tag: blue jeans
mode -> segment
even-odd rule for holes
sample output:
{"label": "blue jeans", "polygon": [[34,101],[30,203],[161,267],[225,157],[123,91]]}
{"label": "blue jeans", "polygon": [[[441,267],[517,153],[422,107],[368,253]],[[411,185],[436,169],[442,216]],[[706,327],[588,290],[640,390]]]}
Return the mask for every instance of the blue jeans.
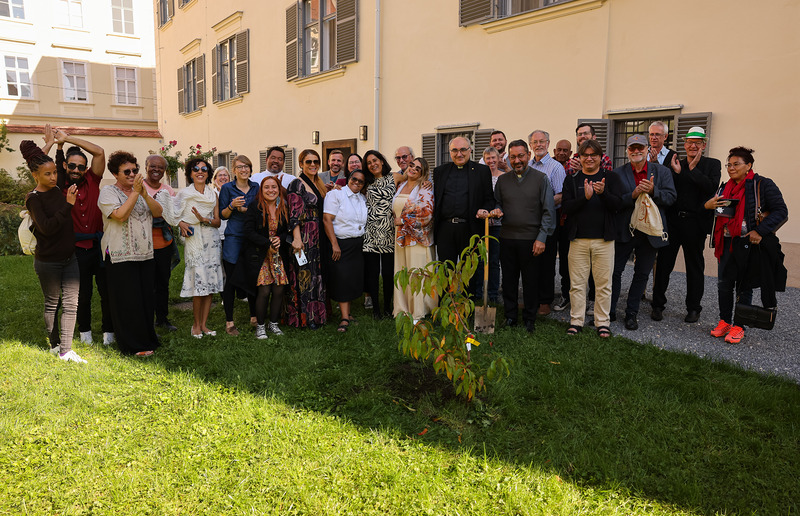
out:
{"label": "blue jeans", "polygon": [[[44,297],[44,318],[51,348],[59,346],[61,355],[71,350],[72,339],[76,322],[78,299],[80,284],[80,276],[77,258],[74,254],[69,259],[58,262],[46,262],[34,259],[34,268],[39,280]],[[59,302],[62,308],[60,331],[56,319]]]}

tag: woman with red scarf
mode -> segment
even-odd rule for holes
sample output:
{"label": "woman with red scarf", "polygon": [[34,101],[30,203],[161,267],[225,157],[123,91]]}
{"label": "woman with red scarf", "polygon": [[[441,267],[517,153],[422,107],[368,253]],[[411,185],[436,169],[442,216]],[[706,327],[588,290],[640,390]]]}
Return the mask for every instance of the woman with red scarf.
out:
{"label": "woman with red scarf", "polygon": [[[744,329],[733,320],[734,304],[734,291],[740,291],[739,302],[750,304],[752,300],[751,285],[740,285],[741,279],[745,276],[748,266],[750,250],[757,247],[767,255],[773,255],[776,247],[779,254],[780,247],[775,232],[787,218],[788,211],[780,191],[772,180],[758,175],[753,170],[753,150],[743,147],[737,147],[730,150],[726,166],[730,180],[722,185],[717,194],[705,203],[705,209],[716,210],[716,219],[712,236],[715,255],[719,262],[718,275],[718,288],[720,320],[716,328],[710,332],[713,337],[725,337],[725,341],[732,344],[739,343],[744,336]],[[761,304],[766,308],[777,307],[774,284],[761,277]],[[756,195],[760,195],[760,212],[765,215],[761,221],[757,222]],[[764,288],[769,283],[773,288]]]}

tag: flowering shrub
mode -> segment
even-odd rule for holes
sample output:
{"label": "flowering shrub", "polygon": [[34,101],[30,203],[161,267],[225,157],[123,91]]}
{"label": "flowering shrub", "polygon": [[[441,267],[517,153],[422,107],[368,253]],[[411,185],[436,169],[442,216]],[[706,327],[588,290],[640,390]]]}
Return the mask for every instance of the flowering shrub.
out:
{"label": "flowering shrub", "polygon": [[[177,176],[177,172],[184,168],[185,160],[181,159],[182,155],[181,151],[176,151],[174,155],[170,153],[177,144],[177,140],[171,140],[166,145],[161,147],[157,153],[167,160],[167,176],[171,183]],[[201,158],[211,162],[212,158],[216,151],[216,147],[212,147],[210,151],[202,151],[201,143],[189,146],[189,152],[187,153],[186,160],[190,159]],[[150,149],[149,154],[157,154]]]}

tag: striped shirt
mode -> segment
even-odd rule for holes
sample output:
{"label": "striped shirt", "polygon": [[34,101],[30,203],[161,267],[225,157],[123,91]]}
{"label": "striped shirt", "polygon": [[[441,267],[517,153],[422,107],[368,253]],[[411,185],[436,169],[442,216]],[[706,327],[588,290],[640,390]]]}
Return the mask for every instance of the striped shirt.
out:
{"label": "striped shirt", "polygon": [[[534,157],[529,163],[530,167],[545,174],[547,177],[553,190],[554,194],[558,194],[562,192],[563,184],[566,174],[564,167],[557,161],[548,154],[546,154],[541,160],[537,162]],[[559,203],[556,207],[557,208],[561,207]]]}

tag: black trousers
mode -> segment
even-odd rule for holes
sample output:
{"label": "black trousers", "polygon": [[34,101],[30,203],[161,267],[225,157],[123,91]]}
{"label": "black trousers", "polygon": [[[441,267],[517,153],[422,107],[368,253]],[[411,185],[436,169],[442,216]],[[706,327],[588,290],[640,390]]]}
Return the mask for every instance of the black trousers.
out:
{"label": "black trousers", "polygon": [[537,257],[533,256],[533,247],[535,240],[516,240],[500,238],[500,259],[502,271],[502,286],[505,317],[516,322],[518,318],[518,290],[519,280],[521,274],[523,289],[523,321],[535,322],[538,306],[538,289],[539,269],[541,256]]}
{"label": "black trousers", "polygon": [[93,279],[96,284],[100,300],[102,320],[102,332],[114,333],[114,326],[110,310],[106,270],[100,250],[100,243],[96,243],[90,250],[75,246],[75,254],[77,258],[80,277],[80,281],[77,316],[77,324],[79,332],[91,331],[93,284]]}
{"label": "black trousers", "polygon": [[105,263],[109,289],[109,301],[114,323],[116,340],[121,351],[126,354],[132,354],[142,351],[155,350],[160,344],[154,329],[154,279],[154,260],[121,262],[116,264],[111,263],[110,258],[106,258]]}
{"label": "black trousers", "polygon": [[[374,315],[379,316],[382,314],[392,315],[392,301],[394,289],[393,285],[394,267],[394,253],[381,253],[363,252],[366,284],[366,290],[371,296],[373,303],[373,311]],[[380,282],[379,278],[383,279],[383,312],[381,312],[379,297],[379,290]]]}
{"label": "black trousers", "polygon": [[554,302],[555,284],[555,265],[558,248],[558,227],[552,236],[547,237],[545,244],[545,251],[539,256],[538,277],[538,303],[550,305]]}
{"label": "black trousers", "polygon": [[171,272],[171,265],[172,257],[175,251],[173,241],[170,245],[164,248],[154,250],[155,274],[154,272],[155,292],[155,317],[156,323],[163,323],[167,321],[168,314],[169,287]]}
{"label": "black trousers", "polygon": [[[443,222],[440,227],[438,236],[436,234],[436,243],[437,259],[442,262],[449,260],[456,264],[462,251],[468,246],[472,235],[469,228],[469,223],[461,223],[455,224],[448,222]],[[483,264],[479,268],[480,274],[477,270],[470,281],[469,288],[469,292],[473,295],[477,295],[479,285],[482,285],[483,274],[482,276]]]}
{"label": "black trousers", "polygon": [[570,283],[568,257],[570,244],[569,233],[566,226],[562,226],[558,225],[555,234],[557,238],[558,244],[559,274],[561,278],[561,294],[564,299],[569,299]]}
{"label": "black trousers", "polygon": [[[225,281],[222,294],[226,322],[233,322],[234,305],[237,289],[232,283],[232,279],[234,275],[236,264],[221,260],[225,274]],[[247,299],[250,317],[256,317],[256,296],[248,294]],[[241,291],[240,296],[245,297],[243,291]]]}
{"label": "black trousers", "polygon": [[686,292],[685,303],[687,311],[695,311],[700,312],[702,308],[701,303],[704,291],[704,258],[703,253],[706,235],[701,225],[701,220],[694,216],[668,220],[669,236],[669,245],[658,250],[655,275],[652,306],[663,310],[667,302],[666,294],[669,284],[670,275],[675,265],[679,249],[683,248],[684,260],[686,271]]}
{"label": "black trousers", "polygon": [[621,290],[621,278],[628,259],[634,250],[636,251],[633,277],[628,294],[625,312],[626,316],[630,314],[638,314],[642,296],[644,294],[649,276],[656,258],[657,249],[653,247],[645,234],[637,230],[631,240],[627,242],[615,242],[614,270],[612,277],[612,285],[611,314],[615,314]]}

